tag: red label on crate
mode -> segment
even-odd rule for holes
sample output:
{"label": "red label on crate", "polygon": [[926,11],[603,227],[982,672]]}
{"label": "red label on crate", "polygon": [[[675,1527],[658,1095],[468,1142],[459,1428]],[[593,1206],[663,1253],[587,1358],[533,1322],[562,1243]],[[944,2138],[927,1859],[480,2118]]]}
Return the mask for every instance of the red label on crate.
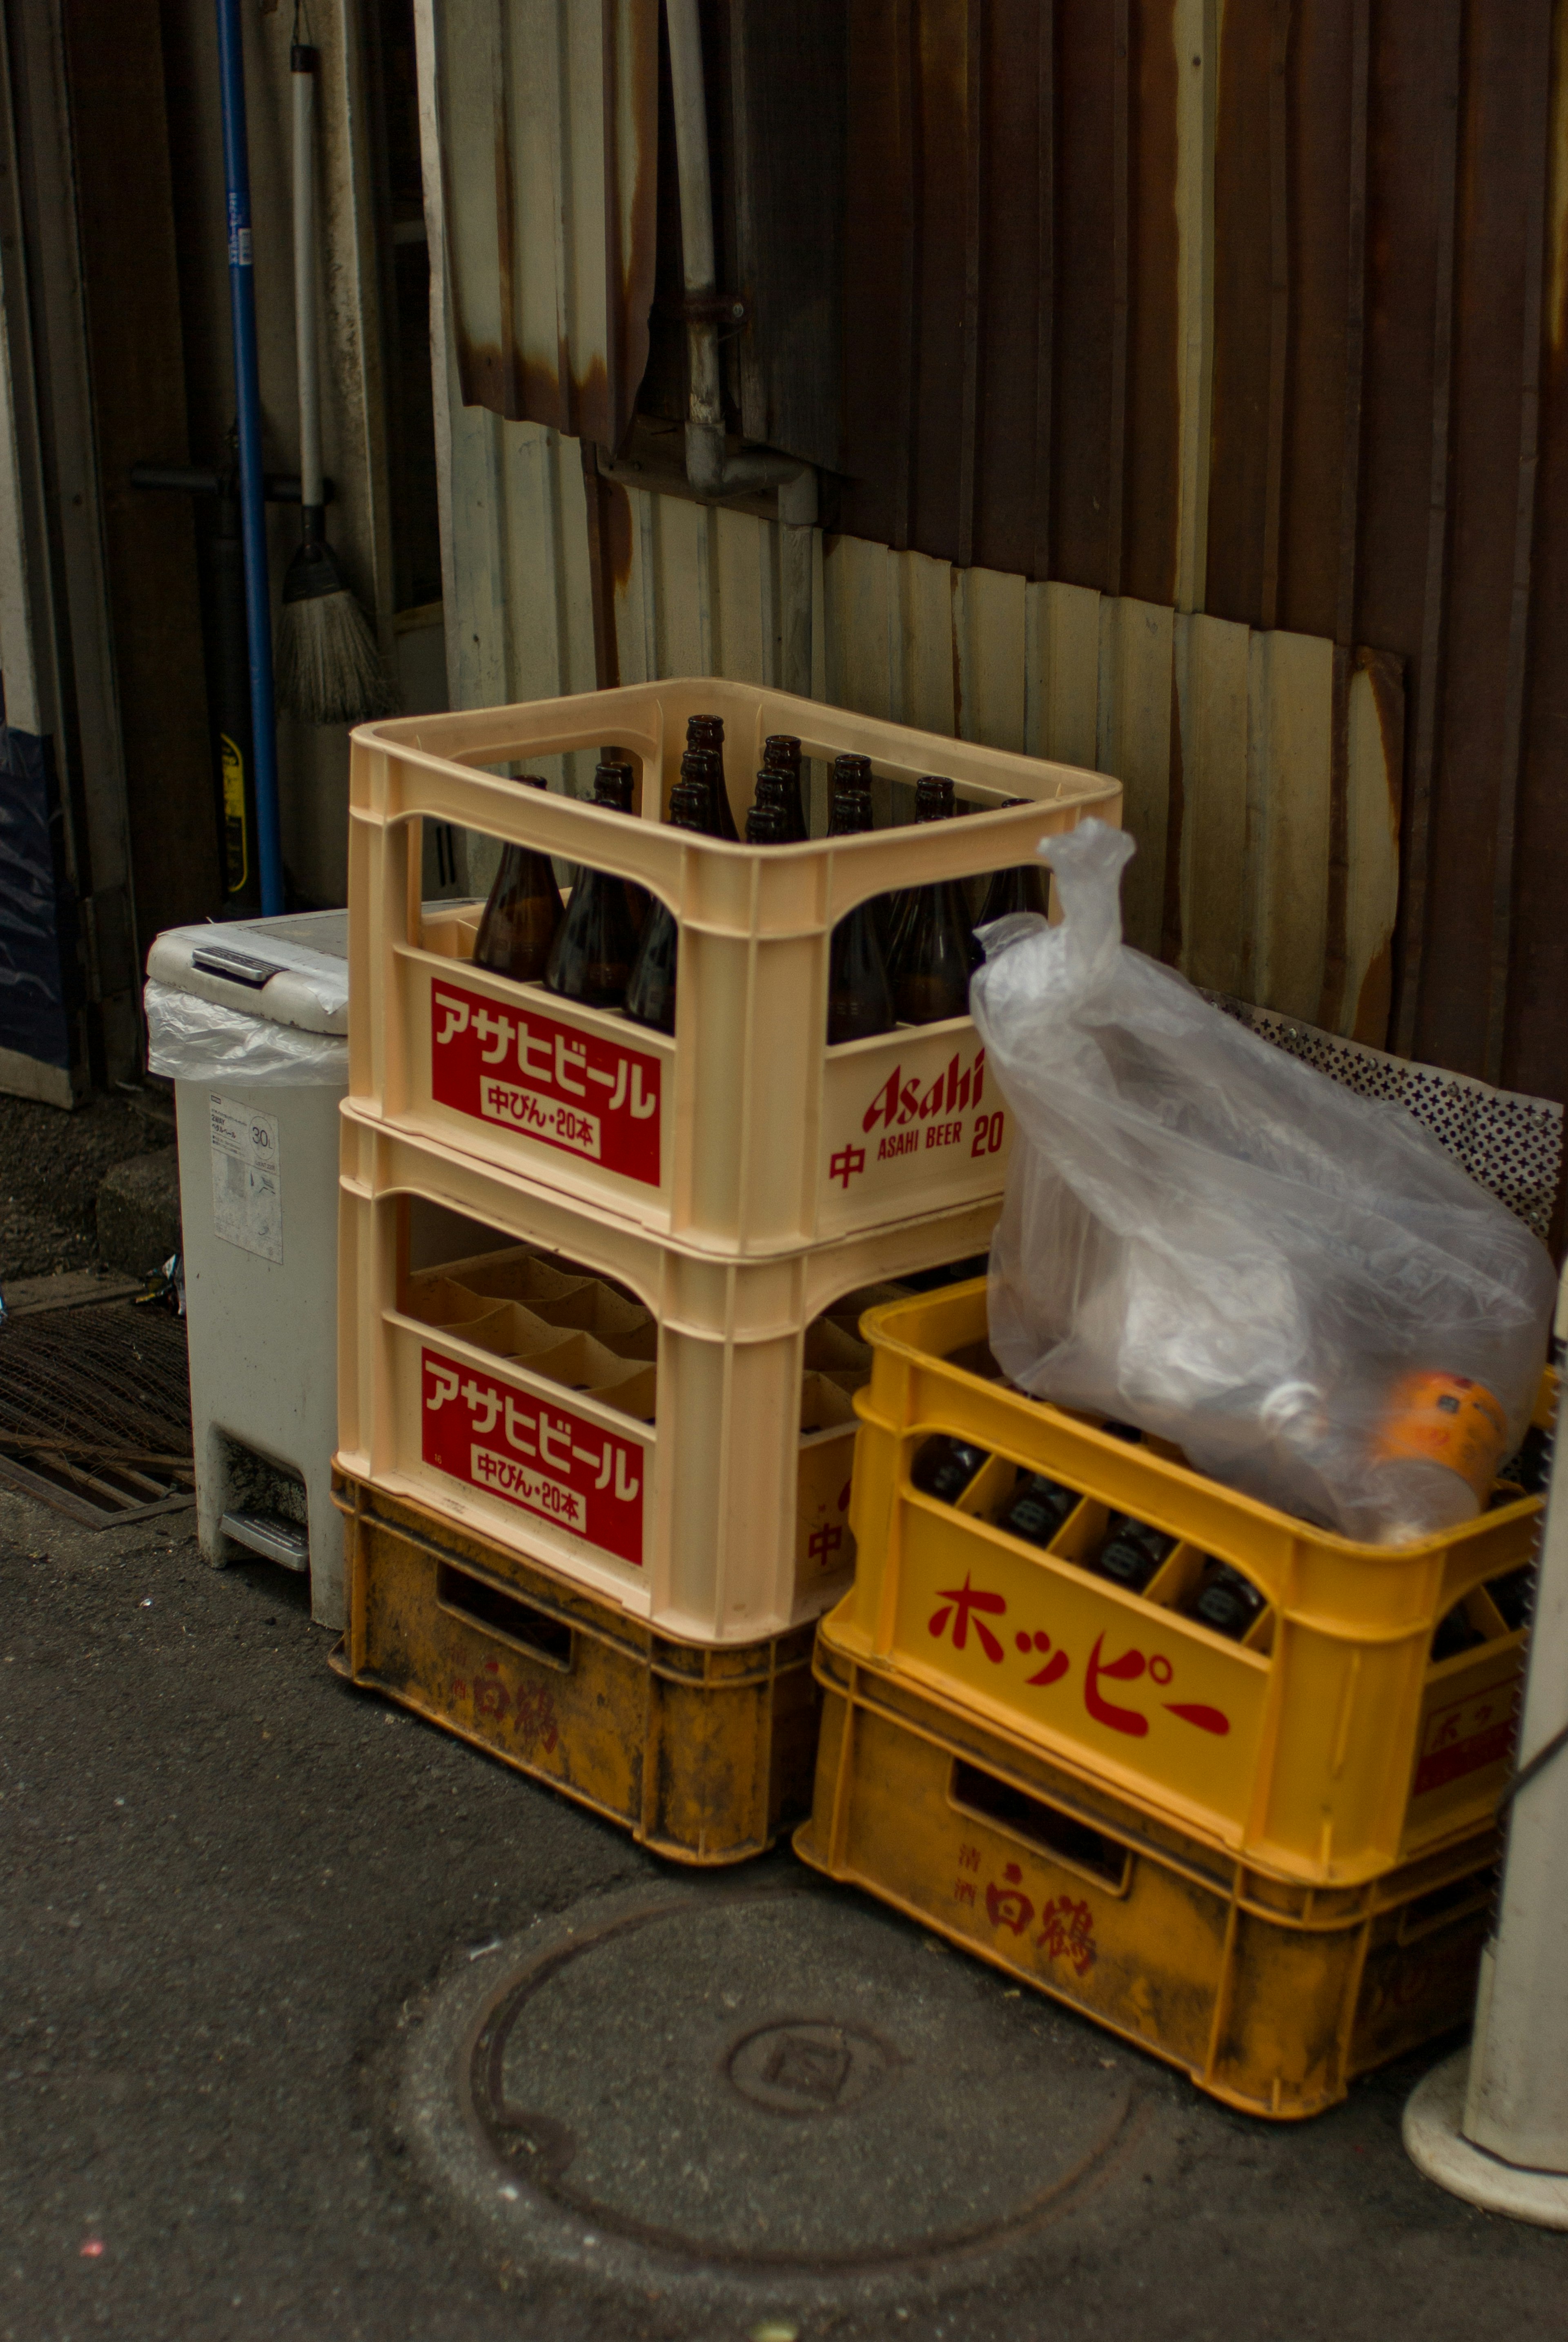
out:
{"label": "red label on crate", "polygon": [[434,1351],[424,1349],[423,1364],[422,1453],[425,1462],[453,1477],[495,1496],[639,1567],[643,1561],[643,1503],[647,1453],[639,1444],[618,1437],[555,1402],[488,1380]]}
{"label": "red label on crate", "polygon": [[567,1025],[539,1011],[531,994],[506,1007],[442,978],[431,985],[432,1091],[436,1102],[493,1126],[503,1127],[653,1186],[660,1182],[661,1061],[655,1056]]}
{"label": "red label on crate", "polygon": [[1437,1709],[1430,1717],[1414,1779],[1413,1795],[1420,1796],[1445,1786],[1466,1774],[1505,1760],[1511,1745],[1515,1686],[1511,1681]]}

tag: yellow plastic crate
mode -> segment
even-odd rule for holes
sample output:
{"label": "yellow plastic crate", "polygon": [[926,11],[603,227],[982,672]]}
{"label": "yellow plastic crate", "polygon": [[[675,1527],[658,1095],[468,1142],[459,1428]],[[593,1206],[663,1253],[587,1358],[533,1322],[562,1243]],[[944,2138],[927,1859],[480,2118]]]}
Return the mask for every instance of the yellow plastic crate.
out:
{"label": "yellow plastic crate", "polygon": [[760,1853],[809,1803],[820,1701],[811,1673],[812,1628],[714,1650],[662,1636],[558,1576],[340,1474],[333,1493],[345,1516],[348,1627],[332,1663],[355,1684],[375,1690],[630,1830],[636,1841],[666,1857],[696,1865],[727,1865]]}
{"label": "yellow plastic crate", "polygon": [[[788,1256],[747,1262],[714,1260],[549,1189],[529,1189],[450,1149],[376,1123],[349,1101],[343,1109],[339,1233],[338,1459],[344,1469],[567,1576],[679,1638],[744,1644],[813,1619],[848,1585],[854,1555],[847,1523],[854,1416],[818,1322],[848,1295],[984,1251],[997,1207],[990,1199]],[[500,1266],[463,1257],[510,1246],[556,1256],[634,1296],[654,1322],[643,1329],[644,1360],[605,1358],[611,1346],[583,1328],[584,1356],[558,1361],[486,1326],[480,1311],[511,1291]],[[450,1231],[438,1254],[444,1278],[415,1276],[410,1216],[433,1211]],[[456,1282],[455,1297],[431,1288]]]}
{"label": "yellow plastic crate", "polygon": [[1463,2023],[1470,2011],[1495,1878],[1496,1833],[1473,1830],[1353,1887],[1323,1888],[1250,1867],[1164,1824],[1155,1813],[1084,1783],[1019,1741],[984,1730],[968,1712],[857,1663],[825,1620],[818,1632],[816,1671],[825,1694],[813,1812],[792,1841],[800,1858],[835,1879],[856,1885],[966,1949],[1183,2070],[1205,2092],[1253,2115],[1299,2119],[1335,2104],[1355,2076]]}
{"label": "yellow plastic crate", "polygon": [[[968,1016],[828,1048],[824,1035],[832,928],[854,906],[884,891],[1018,865],[1087,812],[1119,820],[1121,784],[1104,776],[907,728],[739,682],[696,677],[499,709],[426,716],[361,728],[353,738],[350,790],[350,1095],[362,1111],[697,1248],[748,1258],[876,1229],[901,1217],[1001,1196],[1013,1122]],[[446,822],[626,876],[666,903],[682,924],[674,1036],[471,969],[474,913],[421,913],[421,823]],[[862,752],[883,776],[952,775],[968,818],[762,849],[696,836],[662,821],[691,713],[722,716],[731,804],[744,810],[768,733],[798,735],[807,759]],[[512,784],[491,770],[611,743],[637,770],[641,819]]]}
{"label": "yellow plastic crate", "polygon": [[[1133,1445],[1000,1383],[986,1352],[986,1285],[981,1280],[870,1311],[861,1324],[874,1353],[871,1383],[854,1400],[860,1417],[850,1516],[857,1550],[857,1579],[833,1619],[837,1644],[867,1667],[893,1672],[1034,1743],[1061,1763],[1152,1804],[1183,1828],[1302,1880],[1353,1883],[1488,1817],[1506,1777],[1524,1633],[1509,1631],[1484,1586],[1531,1562],[1541,1500],[1522,1496],[1444,1536],[1401,1547],[1357,1546],[1221,1486],[1153,1444]],[[1175,1609],[1209,1555],[1233,1565],[1266,1596],[1270,1608],[1243,1645],[1232,1642]],[[1074,1564],[1095,1549],[1111,1511],[1126,1513],[1180,1540],[1144,1595],[1130,1594]],[[1020,1471],[1040,1471],[1083,1497],[1045,1552],[996,1525]],[[937,1433],[962,1435],[992,1458],[954,1506],[920,1492],[909,1476],[915,1451]],[[1430,1657],[1434,1627],[1462,1601],[1481,1642],[1440,1663]]]}

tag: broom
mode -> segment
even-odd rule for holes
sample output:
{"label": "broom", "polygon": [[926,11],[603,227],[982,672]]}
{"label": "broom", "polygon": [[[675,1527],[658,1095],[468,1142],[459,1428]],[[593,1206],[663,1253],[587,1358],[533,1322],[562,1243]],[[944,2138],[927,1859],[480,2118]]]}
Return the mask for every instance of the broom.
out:
{"label": "broom", "polygon": [[326,540],[321,455],[320,407],[316,347],[314,143],[315,77],[320,52],[295,38],[290,51],[293,99],[295,264],[301,445],[302,540],[285,574],[276,653],[276,688],[279,704],[308,725],[358,724],[391,713],[395,704],[372,626],[351,590]]}

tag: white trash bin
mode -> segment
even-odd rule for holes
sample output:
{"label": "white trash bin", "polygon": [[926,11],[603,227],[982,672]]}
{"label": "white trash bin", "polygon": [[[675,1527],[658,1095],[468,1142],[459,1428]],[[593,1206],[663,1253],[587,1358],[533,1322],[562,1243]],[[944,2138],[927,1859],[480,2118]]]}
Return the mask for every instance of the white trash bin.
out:
{"label": "white trash bin", "polygon": [[337,911],[166,930],[149,953],[146,1000],[150,1071],[175,1081],[199,1543],[207,1560],[220,1566],[245,1549],[309,1575],[313,1619],[336,1630],[344,1626],[343,1524],[331,1501],[331,1463],[336,1442],[336,1299],[340,1102],[347,1086],[347,913]]}

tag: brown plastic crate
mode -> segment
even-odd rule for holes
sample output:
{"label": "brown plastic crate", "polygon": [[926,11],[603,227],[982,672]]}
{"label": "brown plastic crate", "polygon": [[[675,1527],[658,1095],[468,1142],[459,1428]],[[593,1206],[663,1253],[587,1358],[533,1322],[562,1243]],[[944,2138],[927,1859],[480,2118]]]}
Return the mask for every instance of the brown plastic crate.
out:
{"label": "brown plastic crate", "polygon": [[558,1576],[340,1473],[333,1493],[345,1516],[348,1626],[332,1661],[339,1671],[628,1829],[637,1842],[669,1858],[701,1866],[734,1863],[762,1852],[809,1802],[820,1700],[811,1672],[812,1629],[712,1649],[661,1635]]}

